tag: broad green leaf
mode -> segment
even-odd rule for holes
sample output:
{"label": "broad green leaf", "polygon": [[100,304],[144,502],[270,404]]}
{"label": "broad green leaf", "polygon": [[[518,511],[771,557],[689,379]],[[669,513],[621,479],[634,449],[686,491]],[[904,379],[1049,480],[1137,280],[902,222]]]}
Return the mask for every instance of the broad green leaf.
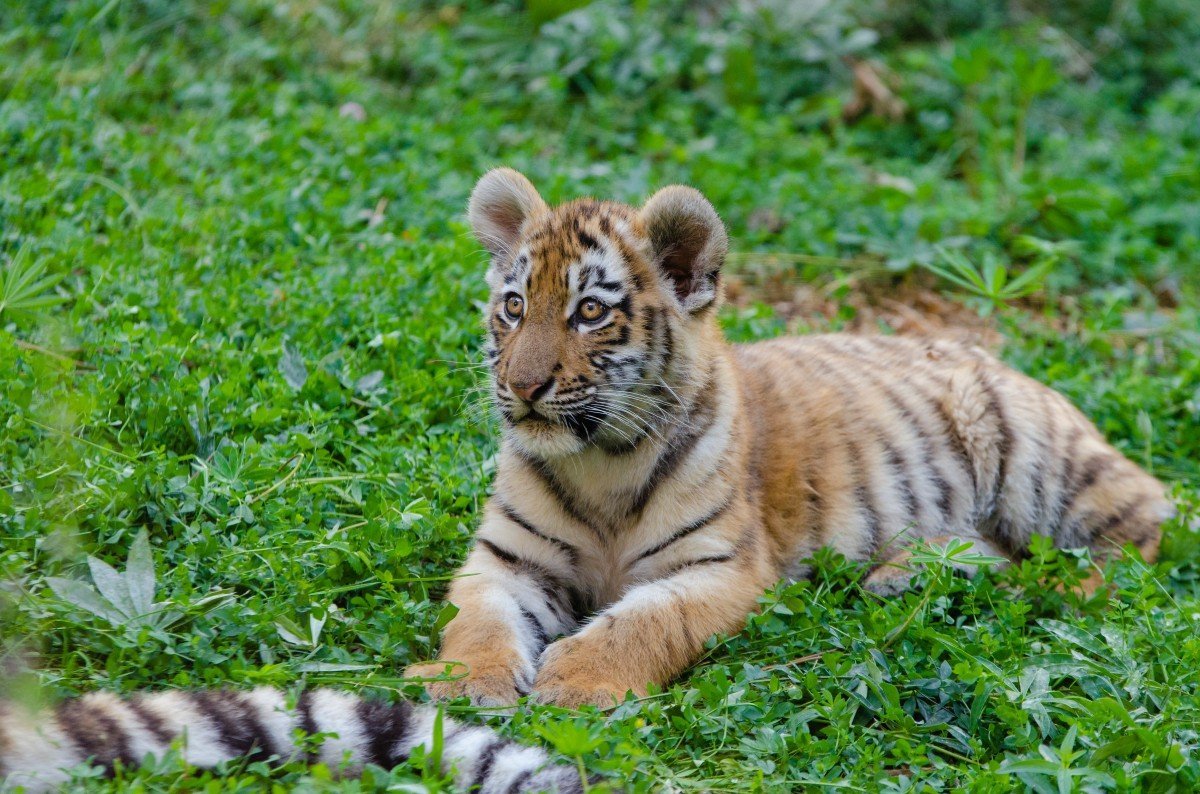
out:
{"label": "broad green leaf", "polygon": [[448,601],[440,609],[434,625],[434,631],[439,632],[458,614],[459,610],[455,605]]}
{"label": "broad green leaf", "polygon": [[1055,260],[1045,260],[1028,268],[1007,284],[1006,294],[1013,298],[1026,296],[1042,289],[1044,279],[1055,264]]}
{"label": "broad green leaf", "polygon": [[274,625],[279,636],[287,642],[298,646],[311,647],[310,639],[302,629],[292,620],[286,617],[281,616],[274,619]]}
{"label": "broad green leaf", "polygon": [[383,382],[384,374],[382,370],[375,370],[368,373],[357,380],[354,385],[355,390],[361,393],[369,393],[378,387]]}
{"label": "broad green leaf", "polygon": [[133,617],[137,612],[130,597],[130,592],[125,578],[110,565],[99,559],[89,555],[87,561],[93,582],[100,593],[127,618]]}
{"label": "broad green leaf", "polygon": [[320,616],[315,612],[309,614],[309,632],[310,644],[315,648],[319,643],[320,639],[327,617],[327,613],[322,613]]}
{"label": "broad green leaf", "polygon": [[48,577],[46,581],[51,590],[62,600],[95,616],[102,618],[114,627],[122,626],[126,617],[107,601],[92,587],[81,581],[59,577]]}
{"label": "broad green leaf", "polygon": [[1126,734],[1098,748],[1090,756],[1090,764],[1098,764],[1113,756],[1123,757],[1133,754],[1144,746],[1142,739],[1134,734]]}
{"label": "broad green leaf", "polygon": [[134,614],[140,616],[149,616],[153,611],[154,597],[156,586],[153,558],[149,543],[147,530],[143,528],[138,533],[131,545],[124,576]]}
{"label": "broad green leaf", "polygon": [[1108,649],[1093,636],[1075,627],[1061,621],[1050,619],[1043,619],[1037,622],[1042,628],[1061,639],[1092,654],[1099,659],[1105,659],[1109,657]]}
{"label": "broad green leaf", "polygon": [[308,371],[302,356],[296,348],[289,343],[284,342],[283,349],[278,365],[278,370],[292,389],[298,391],[305,385],[308,377]]}

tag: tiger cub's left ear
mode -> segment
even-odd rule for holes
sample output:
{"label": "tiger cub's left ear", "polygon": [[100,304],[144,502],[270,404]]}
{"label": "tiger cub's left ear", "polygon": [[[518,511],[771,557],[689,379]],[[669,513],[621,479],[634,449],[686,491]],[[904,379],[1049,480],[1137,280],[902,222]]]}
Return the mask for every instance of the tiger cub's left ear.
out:
{"label": "tiger cub's left ear", "polygon": [[709,201],[698,191],[689,187],[676,185],[663,188],[652,196],[640,210],[640,218],[649,238],[656,264],[672,285],[676,295],[686,312],[695,313],[714,303],[718,294],[719,272],[728,250],[728,238],[724,225]]}
{"label": "tiger cub's left ear", "polygon": [[547,206],[532,184],[524,175],[510,168],[497,168],[487,172],[477,183],[470,197],[468,208],[468,217],[475,235],[494,258],[510,257],[516,252],[520,239],[521,230],[529,218],[546,210]]}

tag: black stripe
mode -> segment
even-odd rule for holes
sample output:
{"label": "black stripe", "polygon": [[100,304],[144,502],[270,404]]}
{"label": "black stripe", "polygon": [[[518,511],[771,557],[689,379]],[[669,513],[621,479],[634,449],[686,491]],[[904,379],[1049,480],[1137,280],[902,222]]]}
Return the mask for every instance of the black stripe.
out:
{"label": "black stripe", "polygon": [[658,325],[661,310],[655,306],[647,306],[644,311],[644,319],[642,323],[642,330],[650,347],[657,348],[658,334]]}
{"label": "black stripe", "polygon": [[548,644],[550,639],[549,633],[533,613],[521,606],[521,612],[524,619],[534,634],[538,644],[538,652]]}
{"label": "black stripe", "polygon": [[[860,512],[865,513],[866,525],[870,542],[866,559],[874,559],[884,546],[883,527],[877,492],[871,486],[874,481],[865,467],[866,456],[856,438],[847,428],[839,415],[838,422],[846,439],[846,448],[850,454],[850,463],[854,478],[854,485],[853,489],[854,501]],[[812,361],[830,377],[837,381],[845,391],[856,391],[857,384],[852,383],[825,360],[814,357]],[[884,445],[884,456],[887,456],[887,441],[880,439],[882,434],[880,428],[863,415],[858,404],[852,405],[861,420],[871,429],[873,437]]]}
{"label": "black stripe", "polygon": [[943,400],[938,400],[924,393],[922,397],[932,404],[945,429],[953,454],[960,459],[962,467],[968,474],[974,491],[978,494],[980,484],[978,480],[974,464],[968,451],[957,424],[949,412]]}
{"label": "black stripe", "polygon": [[138,761],[132,755],[129,744],[129,738],[116,720],[96,704],[87,704],[77,700],[69,700],[59,705],[56,711],[56,720],[72,743],[77,747],[83,757],[106,768],[106,775],[111,775],[114,762],[118,760],[127,768],[135,767]]}
{"label": "black stripe", "polygon": [[467,792],[476,791],[485,785],[496,760],[497,753],[511,743],[501,739],[495,739],[481,751],[474,775],[467,787]]}
{"label": "black stripe", "polygon": [[[917,499],[911,474],[913,467],[908,460],[907,455],[894,445],[886,438],[879,438],[884,450],[886,462],[893,472],[894,479],[898,482],[901,499],[904,504],[905,515],[909,521],[917,521],[919,517]],[[879,432],[877,425],[875,430]]]}
{"label": "black stripe", "polygon": [[585,248],[597,250],[598,251],[603,250],[597,240],[590,234],[580,229],[577,229],[576,234],[580,242]]}
{"label": "black stripe", "polygon": [[519,572],[527,575],[541,583],[552,585],[556,588],[566,589],[565,583],[553,572],[536,562],[524,558],[500,546],[487,538],[477,537],[475,542],[484,548],[494,556]]}
{"label": "black stripe", "polygon": [[1141,496],[1124,505],[1116,512],[1108,516],[1101,522],[1089,528],[1089,544],[1094,543],[1098,537],[1104,536],[1128,522],[1146,502],[1146,496]]}
{"label": "black stripe", "polygon": [[76,700],[69,700],[61,703],[56,707],[55,712],[56,721],[84,760],[90,760],[102,764],[101,755],[107,748],[104,737],[87,729],[82,712],[86,709]]}
{"label": "black stripe", "polygon": [[1044,471],[1047,459],[1047,451],[1040,438],[1034,440],[1037,450],[1031,450],[1031,461],[1029,465],[1030,499],[1031,504],[1037,511],[1033,519],[1035,523],[1043,523],[1045,499],[1044,479],[1045,475]]}
{"label": "black stripe", "polygon": [[[857,511],[865,514],[870,545],[865,559],[872,560],[884,545],[883,530],[880,512],[877,506],[877,497],[864,475],[868,475],[863,448],[846,426],[843,415],[839,412],[835,418],[844,439],[844,444],[851,459],[851,470],[854,482],[852,490]],[[853,385],[832,364],[819,355],[811,355],[801,358],[793,352],[793,358],[815,366],[848,393],[853,393]],[[878,427],[865,420],[858,404],[853,404],[857,414],[873,429],[876,437],[880,435]]]}
{"label": "black stripe", "polygon": [[285,749],[276,745],[273,737],[260,718],[260,713],[254,703],[248,700],[243,693],[229,691],[226,696],[233,702],[240,705],[247,730],[255,737],[255,742],[261,750],[261,755],[256,752],[251,754],[252,757],[267,758],[273,757],[283,758],[288,754]]}
{"label": "black stripe", "polygon": [[662,551],[678,541],[702,529],[715,520],[730,508],[733,500],[728,498],[716,508],[701,518],[678,530],[666,539],[653,547],[640,554],[634,562],[639,562]]}
{"label": "black stripe", "polygon": [[476,542],[481,545],[498,558],[512,566],[521,567],[525,567],[525,561],[512,552],[502,548],[493,542],[485,538],[477,537]]}
{"label": "black stripe", "polygon": [[675,345],[674,334],[669,320],[664,326],[664,339],[662,347],[663,353],[661,371],[665,373],[674,359],[674,349]]}
{"label": "black stripe", "polygon": [[[296,710],[299,726],[306,737],[316,737],[320,732],[312,711],[312,691],[303,691],[297,701]],[[306,763],[311,764],[315,763],[317,759],[315,748],[320,745],[314,742],[309,745],[315,749],[305,752]]]}
{"label": "black stripe", "polygon": [[[896,393],[876,372],[880,360],[874,350],[870,354],[857,345],[853,345],[845,352],[866,365],[860,372],[875,385],[913,431],[918,441],[930,480],[938,493],[937,505],[944,524],[949,523],[953,506],[953,488],[939,464],[939,458],[934,452],[933,445],[935,440],[952,455],[957,455],[974,486],[974,472],[965,449],[942,402],[934,398],[914,380],[907,378],[903,380],[904,387],[932,409],[933,416],[941,420],[941,436],[936,428],[931,431],[919,415],[906,400]],[[912,489],[910,479],[907,485],[910,493]],[[914,360],[913,368],[921,369]],[[915,511],[911,511],[911,517],[916,518]]]}
{"label": "black stripe", "polygon": [[1140,531],[1135,536],[1131,536],[1130,542],[1141,551],[1143,546],[1160,534],[1160,527],[1156,522],[1152,521],[1143,525]]}
{"label": "black stripe", "polygon": [[[953,487],[947,479],[940,463],[940,453],[942,447],[949,449],[951,442],[949,437],[953,432],[939,438],[926,424],[924,420],[903,398],[896,394],[889,385],[876,377],[875,382],[892,406],[897,411],[912,430],[918,442],[930,481],[937,493],[937,506],[944,525],[950,522],[953,505]],[[907,380],[903,383],[911,390],[920,394],[914,385]],[[935,439],[940,442],[938,453],[934,449]],[[965,468],[970,469],[969,463]]]}
{"label": "black stripe", "polygon": [[1058,468],[1054,465],[1061,460],[1058,454],[1059,427],[1058,422],[1054,420],[1055,414],[1051,405],[1050,396],[1051,392],[1047,389],[1038,389],[1039,401],[1042,408],[1041,420],[1046,430],[1046,435],[1039,434],[1039,444],[1044,456],[1038,469],[1038,479],[1035,486],[1035,491],[1040,497],[1040,509],[1039,518],[1052,532],[1053,528],[1048,520],[1052,512],[1051,497],[1052,487],[1047,487],[1047,482],[1054,482],[1057,478],[1047,479],[1051,468]]}
{"label": "black stripe", "polygon": [[871,488],[863,476],[867,468],[862,448],[853,438],[847,437],[846,444],[853,462],[854,486],[852,490],[856,505],[860,512],[865,513],[870,544],[866,559],[873,559],[882,548],[884,543],[880,514]]}
{"label": "black stripe", "polygon": [[[1035,524],[1046,526],[1045,518],[1047,511],[1045,481],[1047,467],[1053,461],[1051,449],[1043,435],[1043,427],[1037,425],[1021,435],[1022,441],[1028,441],[1031,461],[1027,464],[1029,481],[1029,502],[1035,511],[1034,519]],[[1039,418],[1043,424],[1047,415],[1044,409],[1044,396],[1042,414]]]}
{"label": "black stripe", "polygon": [[258,737],[258,745],[262,751],[262,757],[273,757],[282,759],[288,755],[285,748],[277,746],[273,737],[261,719],[260,714],[255,705],[242,694],[238,693],[231,693],[243,707],[247,727],[254,736]]}
{"label": "black stripe", "polygon": [[1078,498],[1093,486],[1102,474],[1115,465],[1117,458],[1116,454],[1111,452],[1103,452],[1095,455],[1087,460],[1080,471],[1078,480],[1070,484],[1070,493],[1064,501],[1062,515],[1067,518],[1072,514]]}
{"label": "black stripe", "polygon": [[498,500],[498,504],[504,516],[517,525],[531,534],[554,545],[567,555],[572,567],[577,566],[579,561],[579,551],[575,546],[561,539],[545,534],[539,530],[507,504]]}
{"label": "black stripe", "polygon": [[677,468],[689,455],[699,441],[709,430],[715,421],[715,393],[717,389],[715,377],[710,376],[688,412],[688,421],[700,421],[699,425],[694,427],[679,441],[670,445],[660,456],[648,480],[633,498],[629,514],[640,514],[645,508],[659,486],[674,473]]}
{"label": "black stripe", "polygon": [[[972,483],[973,488],[978,489],[974,467],[964,443],[957,430],[957,425],[949,413],[943,400],[938,399],[916,380],[905,378],[904,385],[932,409],[933,415],[940,420],[942,435],[934,434],[934,438],[944,439],[953,455],[957,457]],[[905,356],[904,364],[914,373],[919,372],[940,383],[944,376],[940,372],[930,370],[919,356],[921,349],[912,349],[897,337],[871,337],[876,346],[891,348],[896,354]],[[866,364],[868,373],[880,364],[876,351],[866,351],[855,345],[852,349],[858,360]],[[942,492],[941,504],[949,503],[949,494]]]}
{"label": "black stripe", "polygon": [[990,407],[997,419],[1000,434],[998,470],[993,495],[993,515],[998,516],[996,527],[997,539],[1010,551],[1014,551],[1025,546],[1025,542],[1014,534],[1010,516],[1005,516],[1001,507],[1001,501],[1006,483],[1009,459],[1012,450],[1013,436],[1003,405],[988,373],[980,372],[979,382],[988,396]]}
{"label": "black stripe", "polygon": [[517,572],[530,577],[538,586],[550,606],[560,613],[567,611],[572,620],[576,621],[588,610],[588,601],[580,591],[540,564],[521,557],[485,538],[477,537],[476,543]]}
{"label": "black stripe", "polygon": [[[631,326],[629,322],[622,322],[615,320],[608,328],[618,330],[617,338],[610,343],[615,347],[623,347],[628,343],[631,333]],[[629,302],[627,298],[612,308],[623,311],[627,313],[629,308]]]}
{"label": "black stripe", "polygon": [[712,564],[723,563],[732,560],[737,556],[735,552],[729,552],[723,554],[706,556],[679,563],[669,568],[658,577],[659,580],[665,579],[688,568]]}
{"label": "black stripe", "polygon": [[[645,319],[642,325],[645,341],[648,351],[658,351],[663,349],[659,341],[659,324],[661,310],[657,307],[651,306],[645,308]],[[635,379],[640,382],[646,378],[650,356],[641,356],[638,360],[638,364]]]}
{"label": "black stripe", "polygon": [[527,696],[530,692],[532,685],[531,677],[527,674],[523,673],[519,675],[517,670],[513,669],[510,675],[513,687],[520,697]]}
{"label": "black stripe", "polygon": [[591,521],[579,507],[568,492],[545,462],[533,457],[522,451],[518,451],[517,455],[539,478],[563,512],[573,520],[587,528],[601,540],[605,540],[605,534],[595,525]]}
{"label": "black stripe", "polygon": [[191,696],[194,704],[213,724],[217,731],[219,741],[235,757],[246,757],[253,760],[265,760],[272,755],[280,755],[273,750],[271,741],[262,723],[237,693],[227,690],[193,692]]}
{"label": "black stripe", "polygon": [[[677,618],[676,623],[683,635],[685,646],[690,649],[695,648],[698,644],[694,631],[691,626],[686,612],[684,603],[678,600],[674,600],[671,605]],[[614,619],[610,616],[610,620]]]}
{"label": "black stripe", "polygon": [[175,735],[167,726],[166,722],[145,703],[144,696],[139,694],[129,699],[125,705],[145,730],[150,733],[159,744],[168,745],[174,740]]}
{"label": "black stripe", "polygon": [[515,777],[506,790],[510,794],[516,794],[526,790],[525,786],[533,774],[533,769],[526,769]]}
{"label": "black stripe", "polygon": [[356,704],[356,711],[364,732],[369,737],[366,746],[366,759],[370,762],[389,770],[407,758],[407,753],[399,747],[400,743],[408,729],[413,709],[410,703],[403,701],[393,704],[363,699]]}
{"label": "black stripe", "polygon": [[1078,443],[1083,434],[1083,428],[1078,424],[1074,424],[1067,438],[1063,455],[1063,467],[1059,479],[1059,489],[1054,512],[1047,522],[1052,531],[1056,531],[1062,528],[1062,521],[1067,514],[1068,500],[1067,488],[1074,488],[1076,469],[1076,457],[1078,450]]}
{"label": "black stripe", "polygon": [[938,492],[938,508],[944,519],[944,524],[949,523],[949,519],[953,506],[953,486],[943,477],[938,474],[934,474],[931,478],[935,487]]}

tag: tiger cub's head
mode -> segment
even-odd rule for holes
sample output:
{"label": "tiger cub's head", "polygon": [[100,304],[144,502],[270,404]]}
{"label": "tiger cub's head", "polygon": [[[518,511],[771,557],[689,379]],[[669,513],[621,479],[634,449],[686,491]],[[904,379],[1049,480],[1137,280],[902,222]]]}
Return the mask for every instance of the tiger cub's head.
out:
{"label": "tiger cub's head", "polygon": [[468,213],[475,235],[492,255],[487,277],[491,292],[485,319],[488,335],[485,352],[506,434],[527,453],[544,459],[569,455],[593,445],[616,452],[629,450],[679,418],[681,400],[695,387],[707,344],[719,334],[714,318],[720,295],[719,272],[727,250],[727,234],[712,205],[693,188],[674,186],[661,189],[640,208],[585,198],[550,208],[527,179],[515,170],[500,168],[485,174],[472,192]]}

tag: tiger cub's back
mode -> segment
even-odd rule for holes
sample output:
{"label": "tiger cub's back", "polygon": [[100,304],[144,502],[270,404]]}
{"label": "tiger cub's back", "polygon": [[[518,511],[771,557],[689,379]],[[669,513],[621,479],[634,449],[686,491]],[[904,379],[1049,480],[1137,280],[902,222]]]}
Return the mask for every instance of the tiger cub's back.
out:
{"label": "tiger cub's back", "polygon": [[755,428],[760,474],[769,506],[767,522],[780,562],[804,556],[827,544],[854,559],[888,561],[914,539],[974,538],[1009,556],[1020,555],[1034,533],[1050,535],[1060,547],[1090,547],[1104,555],[1130,542],[1151,560],[1157,552],[1160,525],[1171,513],[1162,485],[1106,442],[1094,425],[1061,394],[1005,366],[983,350],[943,340],[834,334],[774,339],[737,348],[741,388]]}

